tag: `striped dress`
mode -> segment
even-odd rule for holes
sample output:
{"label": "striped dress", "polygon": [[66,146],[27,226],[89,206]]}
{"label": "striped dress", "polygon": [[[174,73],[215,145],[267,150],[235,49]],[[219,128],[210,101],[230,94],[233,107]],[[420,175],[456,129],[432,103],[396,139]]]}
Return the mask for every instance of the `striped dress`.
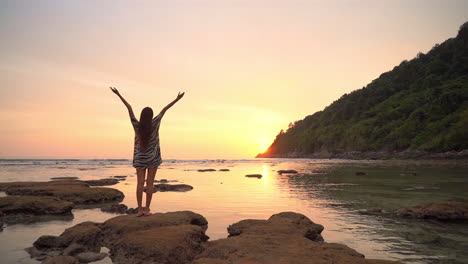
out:
{"label": "striped dress", "polygon": [[159,129],[162,117],[162,115],[160,114],[152,119],[152,130],[149,142],[146,151],[140,151],[140,142],[138,136],[139,121],[135,117],[131,117],[131,122],[133,126],[135,133],[134,147],[133,166],[138,169],[156,168],[160,165],[162,161],[161,157],[159,139]]}

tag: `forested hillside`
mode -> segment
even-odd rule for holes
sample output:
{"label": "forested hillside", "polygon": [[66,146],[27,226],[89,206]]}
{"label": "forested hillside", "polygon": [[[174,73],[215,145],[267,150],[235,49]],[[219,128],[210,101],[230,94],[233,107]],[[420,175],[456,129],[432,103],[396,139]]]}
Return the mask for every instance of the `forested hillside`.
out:
{"label": "forested hillside", "polygon": [[315,153],[339,153],[355,151],[388,151],[421,150],[432,152],[460,151],[468,149],[468,22],[461,26],[457,36],[435,46],[426,54],[419,53],[414,59],[402,62],[392,70],[383,74],[365,87],[344,95],[323,110],[308,116],[302,120],[292,123],[286,131],[281,131],[267,151],[257,157],[305,156]]}

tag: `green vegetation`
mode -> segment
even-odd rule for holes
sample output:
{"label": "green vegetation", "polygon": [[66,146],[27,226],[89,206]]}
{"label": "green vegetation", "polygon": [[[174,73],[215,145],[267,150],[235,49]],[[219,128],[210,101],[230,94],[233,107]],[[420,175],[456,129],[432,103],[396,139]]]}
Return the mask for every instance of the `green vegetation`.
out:
{"label": "green vegetation", "polygon": [[336,153],[355,151],[390,151],[421,150],[432,152],[458,151],[468,149],[468,22],[461,26],[457,37],[449,39],[439,45],[435,45],[427,54],[420,53],[410,61],[404,61],[392,70],[383,74],[365,87],[344,95],[326,108],[290,125],[287,131],[281,131],[267,151],[258,157],[282,156],[292,153],[303,155],[323,152]]}

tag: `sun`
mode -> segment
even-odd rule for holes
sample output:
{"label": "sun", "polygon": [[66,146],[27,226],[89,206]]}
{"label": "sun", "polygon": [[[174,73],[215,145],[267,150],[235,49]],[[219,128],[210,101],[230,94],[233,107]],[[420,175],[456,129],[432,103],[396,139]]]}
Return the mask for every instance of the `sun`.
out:
{"label": "sun", "polygon": [[267,145],[263,145],[261,149],[262,149],[262,152],[264,152],[268,150],[269,146]]}

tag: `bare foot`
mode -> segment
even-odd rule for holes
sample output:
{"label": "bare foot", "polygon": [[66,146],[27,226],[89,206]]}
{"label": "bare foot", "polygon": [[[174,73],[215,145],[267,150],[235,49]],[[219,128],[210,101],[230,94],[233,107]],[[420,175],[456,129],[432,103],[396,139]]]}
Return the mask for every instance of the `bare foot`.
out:
{"label": "bare foot", "polygon": [[146,216],[148,216],[152,215],[152,212],[148,211],[146,212],[144,212],[145,217]]}
{"label": "bare foot", "polygon": [[139,212],[135,215],[138,217],[142,217],[140,216],[146,215],[144,211],[137,211]]}

